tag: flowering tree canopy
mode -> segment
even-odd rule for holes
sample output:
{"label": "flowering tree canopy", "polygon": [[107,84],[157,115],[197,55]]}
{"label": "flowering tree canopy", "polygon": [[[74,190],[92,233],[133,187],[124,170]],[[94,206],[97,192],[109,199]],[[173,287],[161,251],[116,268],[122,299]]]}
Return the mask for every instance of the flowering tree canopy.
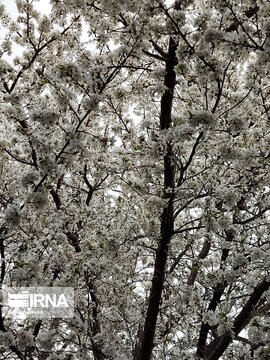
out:
{"label": "flowering tree canopy", "polygon": [[270,189],[270,6],[269,0],[184,0],[175,2],[163,0],[50,0],[50,15],[42,15],[35,0],[16,0],[19,16],[14,21],[0,3],[1,45],[0,74],[1,120],[0,124],[1,170],[0,197],[1,212],[0,237],[0,286],[73,287],[75,292],[74,318],[24,319],[7,318],[0,304],[0,358],[10,360],[55,360],[59,359],[106,360],[270,359],[270,307],[270,252],[269,229]]}

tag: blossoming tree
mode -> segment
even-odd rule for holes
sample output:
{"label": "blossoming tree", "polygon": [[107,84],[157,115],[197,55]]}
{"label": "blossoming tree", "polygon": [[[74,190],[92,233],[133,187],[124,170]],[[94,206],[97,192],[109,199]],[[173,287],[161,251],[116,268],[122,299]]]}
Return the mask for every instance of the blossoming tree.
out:
{"label": "blossoming tree", "polygon": [[[269,359],[270,258],[269,231],[270,86],[269,82],[270,38],[270,5],[268,0],[247,0],[240,2],[229,0],[187,0],[171,2],[163,0],[122,1],[86,0],[50,0],[51,13],[47,16],[38,11],[38,3],[33,0],[17,0],[18,18],[12,21],[2,4],[0,10],[2,36],[0,49],[1,143],[0,226],[1,286],[48,286],[73,287],[75,291],[74,317],[70,319],[9,319],[0,304],[0,352],[3,359],[39,360],[48,359],[118,360],[183,359]],[[19,49],[20,55],[13,56],[14,48]]]}

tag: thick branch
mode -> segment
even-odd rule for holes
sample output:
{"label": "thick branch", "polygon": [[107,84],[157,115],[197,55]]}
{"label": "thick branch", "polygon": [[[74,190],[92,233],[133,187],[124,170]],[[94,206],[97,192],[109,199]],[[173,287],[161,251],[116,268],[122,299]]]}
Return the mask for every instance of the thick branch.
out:
{"label": "thick branch", "polygon": [[61,202],[58,192],[53,189],[51,189],[50,191],[50,195],[51,194],[57,210],[60,210],[61,206]]}
{"label": "thick branch", "polygon": [[[249,322],[251,319],[256,306],[264,293],[268,290],[270,286],[270,282],[268,278],[264,278],[256,287],[246,303],[239,314],[236,318],[233,326],[232,331],[234,335],[238,335],[244,328]],[[210,351],[210,355],[205,359],[210,360],[215,360],[219,359],[233,340],[231,333],[225,334],[214,340],[209,346]]]}
{"label": "thick branch", "polygon": [[[6,270],[5,253],[4,240],[2,237],[0,240],[0,244],[1,262],[1,283],[0,281],[1,287],[0,291],[1,291],[3,282],[4,280]],[[5,331],[4,320],[2,309],[3,307],[0,303],[0,331]]]}
{"label": "thick branch", "polygon": [[[207,323],[202,323],[199,335],[199,338],[197,348],[197,354],[200,358],[204,358],[205,354],[206,344],[208,334],[211,328],[209,324]],[[217,284],[214,289],[213,295],[208,307],[208,311],[215,311],[217,307],[221,300],[222,295],[223,295],[225,290],[228,285],[227,281],[225,281]],[[227,259],[229,254],[229,250],[226,248],[221,251],[223,252],[222,253],[220,263],[221,263],[220,268],[224,268],[224,263]],[[231,242],[233,241],[233,232],[228,230],[227,232],[226,230],[226,241],[230,243]]]}
{"label": "thick branch", "polygon": [[[154,273],[152,283],[143,332],[142,333],[139,346],[136,346],[135,357],[136,360],[150,360],[152,352],[157,320],[159,312],[159,307],[163,290],[168,253],[168,249],[169,243],[173,234],[173,193],[166,190],[170,189],[173,191],[175,184],[175,170],[172,158],[172,145],[168,142],[164,162],[164,199],[167,203],[163,210],[161,217],[160,238],[155,260]],[[168,129],[171,125],[171,118],[173,95],[176,79],[174,68],[177,62],[176,55],[177,43],[170,37],[168,55],[166,62],[166,73],[164,83],[166,90],[161,99],[160,124],[160,130]]]}
{"label": "thick branch", "polygon": [[194,262],[192,266],[190,275],[188,279],[188,285],[192,286],[194,283],[198,274],[199,268],[199,261],[205,259],[207,256],[209,252],[211,244],[210,240],[207,237],[204,242],[203,246],[198,256],[198,259]]}
{"label": "thick branch", "polygon": [[80,242],[79,238],[77,234],[70,231],[69,231],[65,233],[67,237],[70,244],[71,245],[74,247],[76,253],[82,252],[81,251]]}

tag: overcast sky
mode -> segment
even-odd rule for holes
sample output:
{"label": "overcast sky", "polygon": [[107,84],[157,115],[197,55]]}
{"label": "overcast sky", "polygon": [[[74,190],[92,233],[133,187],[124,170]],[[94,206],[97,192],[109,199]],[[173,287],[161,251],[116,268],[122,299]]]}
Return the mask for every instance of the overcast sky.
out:
{"label": "overcast sky", "polygon": [[[16,6],[16,1],[14,0],[0,0],[0,3],[3,3],[5,6],[7,11],[11,17],[15,20],[18,16],[18,12]],[[36,9],[45,14],[50,12],[50,1],[48,0],[40,0],[34,2],[34,5]],[[6,56],[8,55],[4,54],[3,58],[8,61],[11,62],[14,57],[22,54],[23,49],[19,46],[17,45],[13,47],[12,55],[10,56]],[[1,28],[0,29],[0,42],[4,35],[5,35],[5,31]]]}
{"label": "overcast sky", "polygon": [[2,0],[1,2],[5,5],[6,9],[9,14],[10,15],[14,18],[16,17],[18,13],[16,8],[15,1],[16,0]]}
{"label": "overcast sky", "polygon": [[[18,14],[16,6],[16,1],[14,0],[0,0],[5,6],[9,14],[15,19]],[[48,0],[38,0],[40,1],[35,1],[33,4],[40,12],[44,13],[48,13],[50,9],[50,1]]]}

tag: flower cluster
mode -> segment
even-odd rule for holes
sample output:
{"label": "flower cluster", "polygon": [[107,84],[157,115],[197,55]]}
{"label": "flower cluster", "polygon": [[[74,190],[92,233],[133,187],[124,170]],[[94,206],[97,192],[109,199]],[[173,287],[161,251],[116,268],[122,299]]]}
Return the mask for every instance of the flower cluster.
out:
{"label": "flower cluster", "polygon": [[19,205],[13,204],[7,207],[5,214],[5,220],[9,226],[10,225],[12,227],[16,227],[20,225],[21,219],[21,213]]}
{"label": "flower cluster", "polygon": [[42,125],[46,127],[50,127],[54,125],[56,121],[60,118],[60,114],[53,110],[41,110],[39,111],[34,111],[30,114],[30,118],[34,121],[36,121],[40,123]]}
{"label": "flower cluster", "polygon": [[217,118],[214,114],[209,111],[200,111],[196,110],[192,112],[190,118],[190,124],[195,127],[198,126],[202,125],[206,127],[213,127],[217,122]]}

